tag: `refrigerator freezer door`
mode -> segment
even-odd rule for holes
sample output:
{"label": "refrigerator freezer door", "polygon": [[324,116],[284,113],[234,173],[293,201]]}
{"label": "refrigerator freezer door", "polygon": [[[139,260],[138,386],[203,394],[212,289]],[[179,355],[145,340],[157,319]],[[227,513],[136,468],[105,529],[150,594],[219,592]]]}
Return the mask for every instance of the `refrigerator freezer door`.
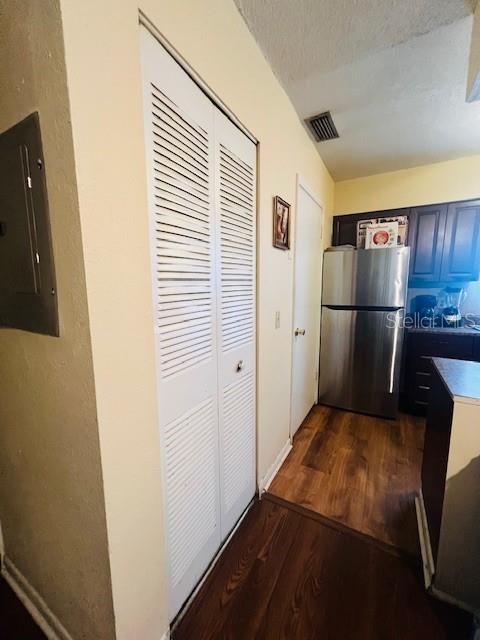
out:
{"label": "refrigerator freezer door", "polygon": [[322,307],[319,402],[341,408],[388,417],[395,417],[397,412],[403,330],[399,324],[403,311],[381,311],[341,310]]}
{"label": "refrigerator freezer door", "polygon": [[382,249],[340,251],[324,252],[322,305],[337,306],[382,307],[405,307],[407,287],[409,254],[409,247],[398,247]]}

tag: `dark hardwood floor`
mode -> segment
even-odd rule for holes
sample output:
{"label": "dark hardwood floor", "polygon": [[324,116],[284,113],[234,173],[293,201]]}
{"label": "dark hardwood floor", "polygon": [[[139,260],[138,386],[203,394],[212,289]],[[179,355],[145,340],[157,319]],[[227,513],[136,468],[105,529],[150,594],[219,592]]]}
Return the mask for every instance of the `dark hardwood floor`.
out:
{"label": "dark hardwood floor", "polygon": [[295,436],[292,450],[269,488],[269,494],[303,507],[381,541],[411,553],[418,552],[418,538],[414,502],[414,494],[419,491],[424,432],[424,419],[401,413],[394,421],[339,410],[319,405],[314,407]]}
{"label": "dark hardwood floor", "polygon": [[46,640],[46,637],[36,624],[13,591],[3,578],[0,578],[0,639],[5,640]]}
{"label": "dark hardwood floor", "polygon": [[186,613],[172,633],[174,640],[310,640],[462,640],[469,637],[470,616],[432,598],[425,592],[419,569],[413,562],[381,548],[367,540],[326,525],[312,517],[274,503],[267,496],[252,507]]}

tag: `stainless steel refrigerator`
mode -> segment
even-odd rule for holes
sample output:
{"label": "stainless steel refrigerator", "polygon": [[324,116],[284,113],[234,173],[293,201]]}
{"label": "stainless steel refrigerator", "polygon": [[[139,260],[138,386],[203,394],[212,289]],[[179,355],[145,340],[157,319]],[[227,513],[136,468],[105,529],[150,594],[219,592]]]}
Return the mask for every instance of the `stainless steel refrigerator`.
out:
{"label": "stainless steel refrigerator", "polygon": [[402,321],[406,300],[408,273],[409,247],[394,248],[326,251],[324,255],[323,272],[319,391],[319,402],[349,410],[392,418],[397,414],[403,334]]}

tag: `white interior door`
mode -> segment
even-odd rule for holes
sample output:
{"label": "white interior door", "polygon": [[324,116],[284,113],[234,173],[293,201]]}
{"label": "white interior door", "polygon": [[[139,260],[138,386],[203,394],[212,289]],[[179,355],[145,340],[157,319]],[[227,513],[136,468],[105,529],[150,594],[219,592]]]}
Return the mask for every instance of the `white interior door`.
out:
{"label": "white interior door", "polygon": [[255,493],[255,395],[256,167],[256,146],[228,120],[148,31],[142,27],[146,151],[148,183],[157,373],[157,390],[164,474],[166,535],[170,585],[170,619],[176,615]]}
{"label": "white interior door", "polygon": [[322,240],[322,208],[303,183],[299,180],[297,186],[297,202],[295,220],[295,262],[293,327],[294,331],[293,344],[292,409],[291,418],[291,436],[295,433],[316,401],[317,395],[320,331],[321,290]]}
{"label": "white interior door", "polygon": [[157,369],[157,388],[165,489],[167,550],[170,575],[170,617],[175,615],[209,564],[221,542],[219,458],[215,246],[214,172],[214,106],[156,40],[142,27],[146,147],[149,190],[150,226]]}
{"label": "white interior door", "polygon": [[217,216],[217,254],[218,258],[217,279],[218,303],[217,307],[219,387],[218,392],[219,401],[221,516],[222,540],[226,537],[255,494],[255,315],[256,203],[256,146],[217,109],[215,115],[215,192]]}

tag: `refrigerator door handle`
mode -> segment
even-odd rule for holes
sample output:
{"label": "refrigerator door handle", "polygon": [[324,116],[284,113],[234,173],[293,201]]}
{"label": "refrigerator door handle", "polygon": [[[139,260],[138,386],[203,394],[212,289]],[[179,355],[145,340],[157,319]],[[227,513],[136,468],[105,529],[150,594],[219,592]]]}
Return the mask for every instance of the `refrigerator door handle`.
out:
{"label": "refrigerator door handle", "polygon": [[398,346],[399,338],[398,334],[399,328],[398,322],[396,322],[394,333],[393,349],[392,351],[390,371],[390,378],[389,393],[392,394],[394,393],[395,373],[395,367],[396,363]]}
{"label": "refrigerator door handle", "polygon": [[333,310],[358,311],[367,311],[390,312],[395,312],[400,311],[404,309],[404,307],[394,306],[381,307],[379,306],[371,306],[353,305],[355,306],[323,304],[322,306],[329,309]]}
{"label": "refrigerator door handle", "polygon": [[[402,310],[395,312],[372,310],[337,310],[324,307],[322,314],[320,353],[319,401],[324,404],[361,412],[388,417],[395,417],[398,408],[399,374],[403,337]],[[366,363],[368,363],[371,370],[366,376]]]}

